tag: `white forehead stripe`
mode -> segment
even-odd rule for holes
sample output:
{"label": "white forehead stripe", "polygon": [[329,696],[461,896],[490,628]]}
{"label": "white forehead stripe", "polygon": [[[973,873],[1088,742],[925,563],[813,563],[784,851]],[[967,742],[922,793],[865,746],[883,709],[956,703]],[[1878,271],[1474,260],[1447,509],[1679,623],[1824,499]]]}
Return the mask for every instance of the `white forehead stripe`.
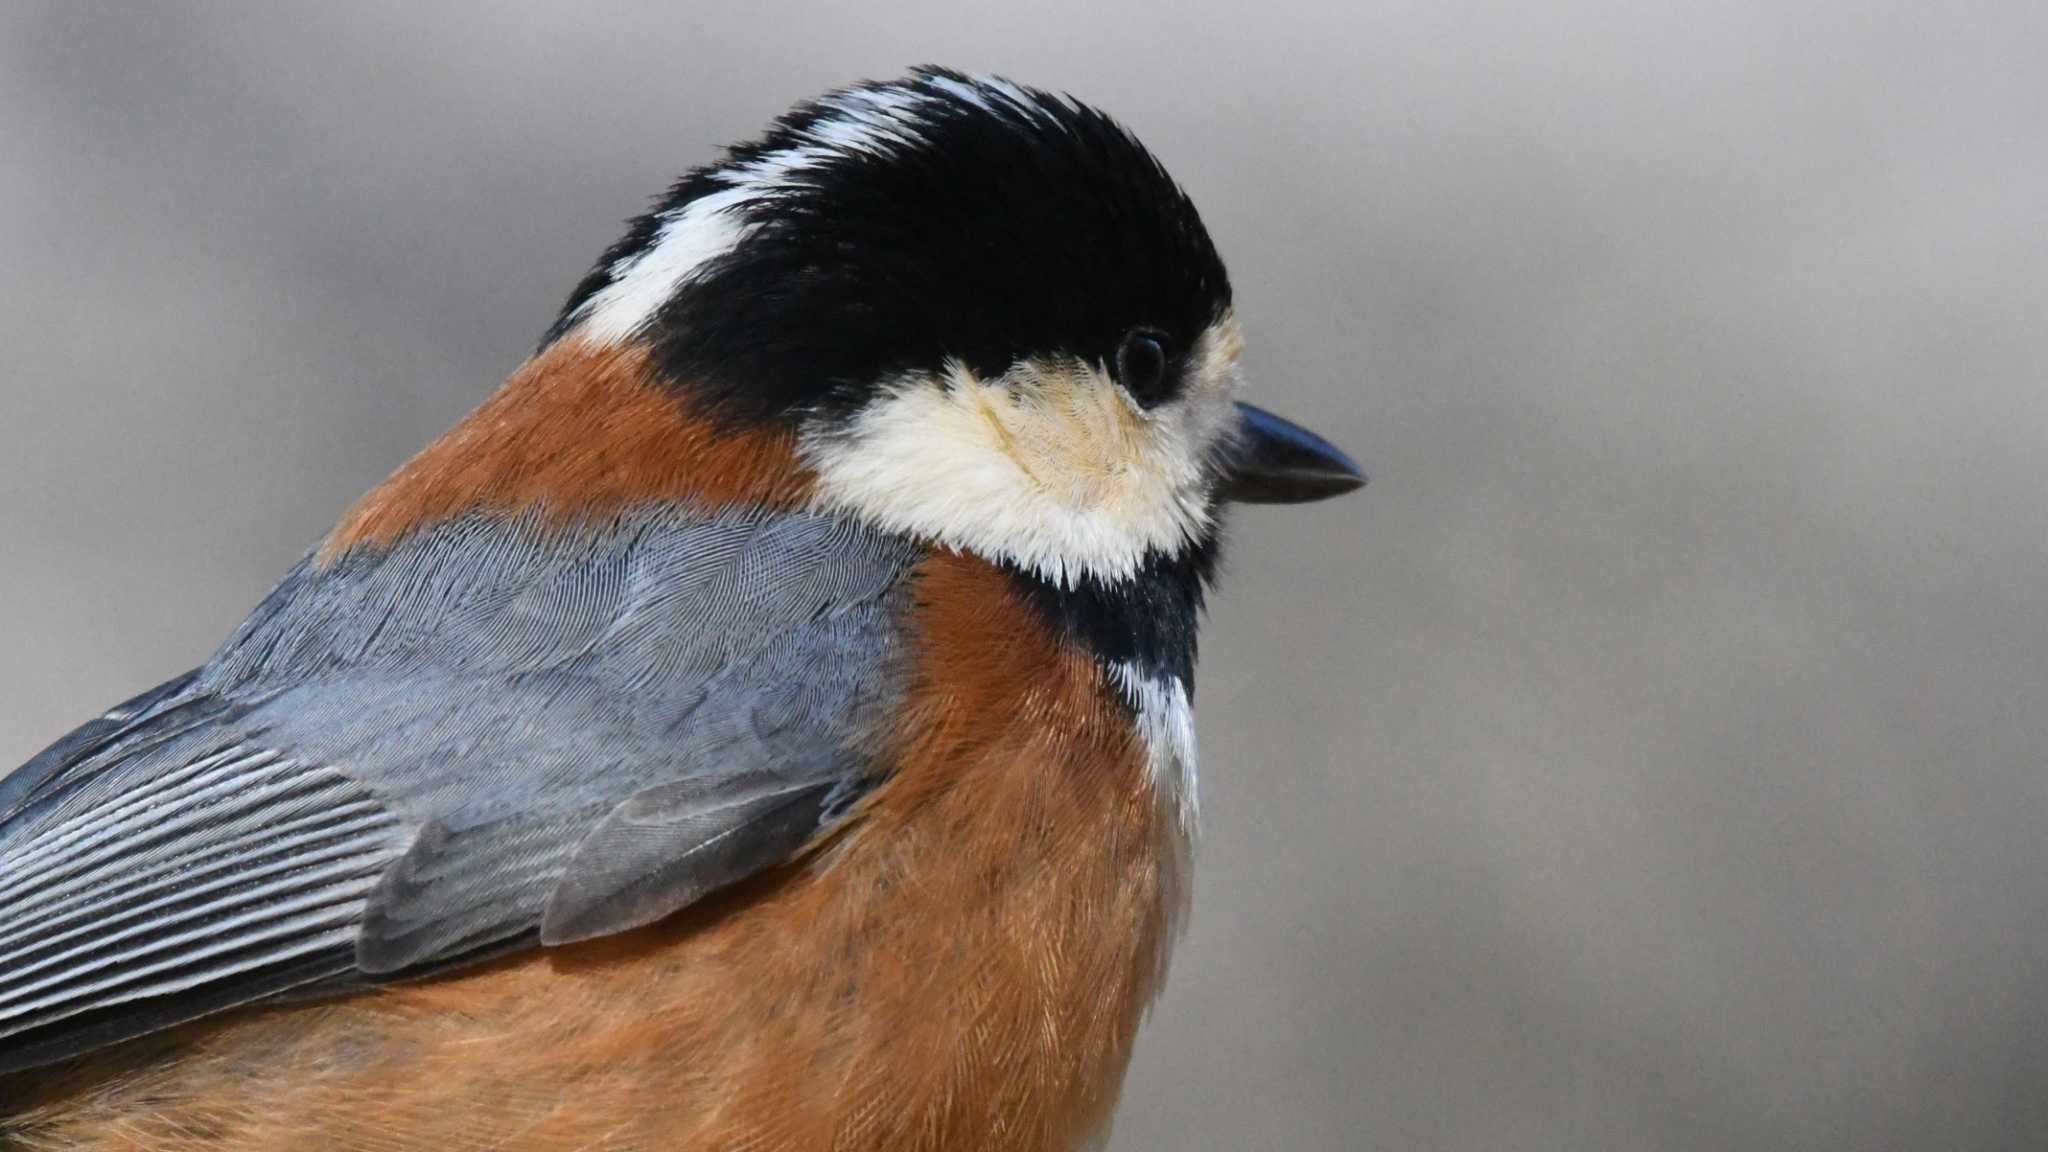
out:
{"label": "white forehead stripe", "polygon": [[1113,675],[1122,691],[1136,706],[1138,731],[1146,747],[1150,777],[1161,798],[1175,808],[1183,832],[1193,833],[1199,818],[1196,735],[1190,699],[1181,680],[1171,675],[1149,676],[1135,664],[1126,662],[1113,665]]}
{"label": "white forehead stripe", "polygon": [[[943,98],[907,85],[854,88],[821,99],[817,106],[824,114],[795,134],[795,144],[710,173],[710,179],[726,187],[666,212],[652,244],[613,263],[608,284],[579,306],[575,317],[589,340],[605,346],[637,337],[675,292],[714,261],[735,251],[753,229],[748,210],[765,196],[788,189],[800,173],[837,159],[884,156],[921,142],[925,115]],[[983,85],[1027,115],[1035,106],[1028,94],[1006,81],[980,80],[965,85],[948,79],[932,81],[932,86],[952,98],[989,108]]]}

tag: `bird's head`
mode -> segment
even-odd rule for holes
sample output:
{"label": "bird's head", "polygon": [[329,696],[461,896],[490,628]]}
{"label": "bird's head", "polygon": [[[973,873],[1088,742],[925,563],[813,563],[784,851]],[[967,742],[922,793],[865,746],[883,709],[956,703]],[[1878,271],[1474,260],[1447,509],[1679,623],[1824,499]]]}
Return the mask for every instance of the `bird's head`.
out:
{"label": "bird's head", "polygon": [[644,346],[658,373],[716,421],[792,428],[799,456],[815,475],[815,501],[880,526],[979,554],[1062,588],[1128,582],[1147,566],[1207,549],[1223,501],[1312,501],[1356,488],[1364,479],[1343,455],[1308,432],[1235,400],[1241,340],[1225,269],[1192,203],[1151,154],[1115,120],[1068,98],[998,80],[925,68],[898,82],[859,84],[795,108],[758,140],[685,177],[609,251],[575,292],[548,337],[596,346]]}

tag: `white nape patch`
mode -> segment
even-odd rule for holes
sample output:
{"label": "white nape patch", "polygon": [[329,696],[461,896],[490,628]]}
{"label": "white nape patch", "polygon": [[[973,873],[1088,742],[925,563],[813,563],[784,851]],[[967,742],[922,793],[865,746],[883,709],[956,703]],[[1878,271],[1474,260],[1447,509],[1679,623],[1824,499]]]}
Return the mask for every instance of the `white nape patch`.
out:
{"label": "white nape patch", "polygon": [[787,188],[798,174],[833,160],[858,155],[876,157],[918,142],[920,106],[930,99],[903,88],[877,87],[840,92],[819,101],[819,107],[830,112],[796,135],[799,143],[711,173],[711,179],[727,187],[700,197],[666,213],[651,245],[612,264],[609,284],[586,300],[575,313],[586,339],[602,347],[636,338],[678,289],[714,261],[736,250],[754,228],[747,211],[764,197]]}
{"label": "white nape patch", "polygon": [[1190,699],[1182,680],[1170,675],[1150,676],[1132,662],[1114,664],[1112,674],[1123,692],[1137,707],[1137,728],[1147,748],[1150,776],[1161,801],[1174,807],[1182,834],[1191,836],[1197,828],[1199,815],[1196,735]]}
{"label": "white nape patch", "polygon": [[[934,76],[927,81],[934,87],[963,102],[987,112],[1035,119],[1043,115],[1040,101],[1011,81],[995,76],[980,76],[967,83],[943,76]],[[1069,108],[1075,106],[1071,98],[1062,95],[1053,97]]]}
{"label": "white nape patch", "polygon": [[619,343],[636,336],[681,284],[705,264],[734,250],[746,235],[747,226],[737,212],[754,193],[741,187],[700,197],[667,218],[651,247],[614,263],[611,282],[580,305],[577,315],[586,339],[599,346]]}
{"label": "white nape patch", "polygon": [[1151,553],[1174,557],[1210,530],[1212,514],[1206,469],[1215,444],[1236,426],[1233,404],[1237,328],[1228,316],[1209,329],[1195,350],[1182,396],[1146,411],[1100,369],[1076,362],[1024,362],[996,380],[983,381],[961,365],[892,381],[850,419],[806,427],[799,449],[818,475],[817,502],[827,509],[849,512],[887,531],[910,534],[1027,570],[1060,587],[1071,587],[1085,575],[1112,584],[1128,581]]}
{"label": "white nape patch", "polygon": [[[711,173],[725,188],[665,212],[652,244],[611,264],[610,282],[575,309],[575,321],[584,326],[584,336],[597,344],[618,344],[639,335],[679,288],[719,257],[734,251],[755,228],[747,209],[792,185],[794,176],[828,162],[859,156],[876,159],[919,142],[934,95],[898,83],[835,92],[816,103],[825,115],[795,134],[796,144]],[[1015,100],[1020,115],[1033,115],[1031,95],[1006,80],[976,80],[1006,100]],[[970,85],[934,81],[942,92],[987,108],[987,98]]]}

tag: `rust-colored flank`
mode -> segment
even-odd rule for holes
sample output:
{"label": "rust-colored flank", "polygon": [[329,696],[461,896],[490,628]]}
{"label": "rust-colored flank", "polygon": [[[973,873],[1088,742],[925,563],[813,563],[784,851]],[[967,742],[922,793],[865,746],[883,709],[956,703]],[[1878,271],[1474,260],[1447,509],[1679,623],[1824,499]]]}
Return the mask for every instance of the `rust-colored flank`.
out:
{"label": "rust-colored flank", "polygon": [[706,417],[689,411],[681,390],[659,384],[642,345],[594,348],[572,334],[542,351],[520,368],[484,403],[353,505],[320,549],[323,563],[356,546],[386,547],[416,528],[476,510],[534,510],[561,522],[603,516],[640,502],[693,502],[711,507],[741,502],[793,507],[809,498],[814,478],[795,456],[794,430],[714,427]]}

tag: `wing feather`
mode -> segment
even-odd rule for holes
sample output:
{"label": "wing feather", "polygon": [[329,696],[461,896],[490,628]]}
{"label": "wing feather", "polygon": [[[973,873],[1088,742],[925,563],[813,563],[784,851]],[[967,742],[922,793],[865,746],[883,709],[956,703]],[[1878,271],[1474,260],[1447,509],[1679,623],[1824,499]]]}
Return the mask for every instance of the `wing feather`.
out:
{"label": "wing feather", "polygon": [[858,749],[891,696],[897,587],[918,552],[912,544],[818,515],[651,508],[566,534],[529,519],[460,518],[389,549],[293,570],[209,664],[107,712],[0,780],[0,1072],[47,1062],[237,1005],[431,971],[515,947],[619,932],[671,913],[707,892],[803,850],[864,788],[871,772]]}
{"label": "wing feather", "polygon": [[699,781],[685,780],[644,790],[613,810],[583,838],[547,902],[539,930],[542,943],[556,945],[610,935],[659,921],[713,891],[797,852],[817,834],[842,782],[830,779],[770,779],[707,789]]}

